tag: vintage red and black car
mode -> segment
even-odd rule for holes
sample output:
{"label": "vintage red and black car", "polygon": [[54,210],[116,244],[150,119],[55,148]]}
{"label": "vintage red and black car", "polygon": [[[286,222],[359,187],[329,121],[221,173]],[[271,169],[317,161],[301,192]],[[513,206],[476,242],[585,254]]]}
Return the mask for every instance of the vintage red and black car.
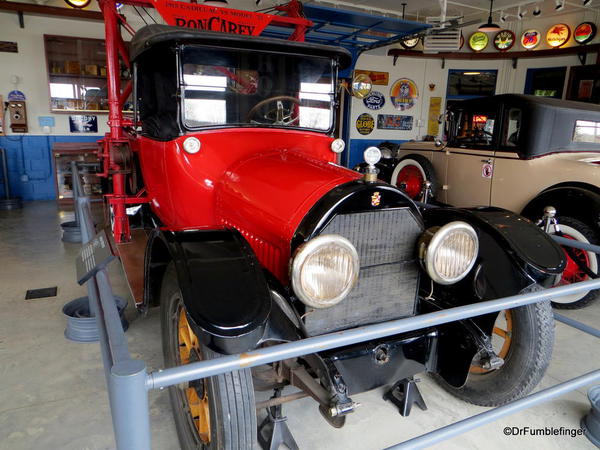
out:
{"label": "vintage red and black car", "polygon": [[[350,64],[350,53],[337,47],[151,25],[139,31],[130,45],[135,77],[136,122],[142,126],[129,134],[136,177],[132,192],[144,186],[146,226],[152,230],[145,253],[145,308],[160,304],[165,364],[171,366],[361,326],[506,296],[553,285],[565,266],[564,254],[544,232],[519,216],[501,209],[420,208],[399,188],[372,179],[336,164],[344,143],[333,136],[338,98],[337,71]],[[257,435],[254,389],[278,389],[291,383],[315,398],[325,419],[338,428],[356,405],[351,395],[431,372],[447,390],[460,398],[481,405],[500,405],[528,393],[539,382],[550,360],[553,340],[553,321],[549,303],[545,302],[276,363],[255,371],[243,370],[170,388],[170,397],[182,448],[252,448]],[[370,149],[366,157],[371,164],[377,162],[378,149]]]}

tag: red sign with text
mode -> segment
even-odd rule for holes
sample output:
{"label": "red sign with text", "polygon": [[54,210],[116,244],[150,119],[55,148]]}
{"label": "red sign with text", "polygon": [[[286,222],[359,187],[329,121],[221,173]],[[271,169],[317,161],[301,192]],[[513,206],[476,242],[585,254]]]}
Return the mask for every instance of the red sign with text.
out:
{"label": "red sign with text", "polygon": [[202,30],[254,36],[260,35],[272,19],[269,15],[248,11],[217,7],[207,6],[200,4],[189,3],[177,1],[169,1],[153,0],[154,6],[167,23],[168,25],[198,29]]}

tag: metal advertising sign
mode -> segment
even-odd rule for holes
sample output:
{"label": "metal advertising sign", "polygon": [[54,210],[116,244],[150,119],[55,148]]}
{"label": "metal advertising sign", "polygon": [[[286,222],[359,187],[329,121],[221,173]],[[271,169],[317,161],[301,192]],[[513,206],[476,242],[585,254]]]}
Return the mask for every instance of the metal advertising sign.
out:
{"label": "metal advertising sign", "polygon": [[370,78],[373,85],[383,85],[387,86],[389,83],[389,72],[384,72],[364,70],[354,70],[354,77],[362,74],[366,75]]}
{"label": "metal advertising sign", "polygon": [[524,31],[521,37],[521,44],[525,49],[529,50],[535,48],[539,44],[541,39],[539,31],[534,29],[530,29],[525,31]]}
{"label": "metal advertising sign", "polygon": [[512,31],[508,30],[502,30],[495,35],[493,43],[495,48],[500,51],[506,51],[512,48],[514,44],[516,39],[515,35]]}
{"label": "metal advertising sign", "polygon": [[401,78],[394,82],[390,91],[390,95],[392,103],[396,109],[402,111],[407,110],[413,107],[418,99],[419,94],[416,83],[409,79]]}
{"label": "metal advertising sign", "polygon": [[69,120],[70,132],[93,133],[98,132],[98,127],[97,116],[93,115],[70,115]]}
{"label": "metal advertising sign", "polygon": [[548,44],[552,47],[557,48],[562,46],[569,40],[571,33],[570,27],[568,25],[561,23],[551,26],[546,35],[546,40]]}
{"label": "metal advertising sign", "polygon": [[470,35],[468,43],[470,48],[474,51],[477,52],[483,51],[487,46],[489,42],[489,38],[486,33],[478,31]]}
{"label": "metal advertising sign", "polygon": [[402,130],[407,131],[412,130],[413,124],[413,116],[397,115],[379,114],[377,117],[377,129],[387,129]]}
{"label": "metal advertising sign", "polygon": [[366,135],[370,134],[373,130],[375,125],[374,119],[371,115],[367,113],[363,113],[357,118],[356,123],[356,128],[358,132],[362,135]]}
{"label": "metal advertising sign", "polygon": [[379,110],[384,106],[385,102],[385,97],[383,93],[376,91],[371,91],[371,93],[366,97],[363,100],[364,105],[369,109],[374,110]]}
{"label": "metal advertising sign", "polygon": [[574,40],[579,44],[585,44],[593,40],[597,32],[597,28],[595,24],[591,22],[583,22],[575,28],[574,33]]}
{"label": "metal advertising sign", "polygon": [[171,1],[153,0],[154,6],[167,23],[168,25],[235,34],[256,36],[260,34],[272,20],[268,15],[248,11],[225,8],[217,8],[200,4],[177,1]]}

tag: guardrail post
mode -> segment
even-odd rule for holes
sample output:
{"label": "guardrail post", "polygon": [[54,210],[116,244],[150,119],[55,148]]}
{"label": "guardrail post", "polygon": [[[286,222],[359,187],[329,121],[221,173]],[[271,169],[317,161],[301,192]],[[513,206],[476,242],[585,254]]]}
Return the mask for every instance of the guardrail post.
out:
{"label": "guardrail post", "polygon": [[116,364],[111,368],[109,393],[116,444],[119,450],[151,450],[149,407],[148,402],[148,393],[146,387],[147,370],[144,361],[130,359]]}

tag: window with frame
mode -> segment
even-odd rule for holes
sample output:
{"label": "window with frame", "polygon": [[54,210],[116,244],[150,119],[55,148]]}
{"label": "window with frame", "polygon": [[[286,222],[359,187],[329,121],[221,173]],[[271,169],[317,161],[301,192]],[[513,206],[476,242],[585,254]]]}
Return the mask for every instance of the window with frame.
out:
{"label": "window with frame", "polygon": [[502,145],[506,147],[518,147],[521,126],[522,120],[522,112],[520,108],[510,108],[507,113],[503,137],[502,141]]}
{"label": "window with frame", "polygon": [[453,139],[453,145],[460,147],[491,147],[493,142],[494,129],[496,118],[496,111],[473,110],[469,111],[464,110],[458,112],[455,123],[456,124]]}
{"label": "window with frame", "polygon": [[576,120],[575,125],[573,136],[573,142],[591,143],[600,144],[600,122],[580,120]]}

